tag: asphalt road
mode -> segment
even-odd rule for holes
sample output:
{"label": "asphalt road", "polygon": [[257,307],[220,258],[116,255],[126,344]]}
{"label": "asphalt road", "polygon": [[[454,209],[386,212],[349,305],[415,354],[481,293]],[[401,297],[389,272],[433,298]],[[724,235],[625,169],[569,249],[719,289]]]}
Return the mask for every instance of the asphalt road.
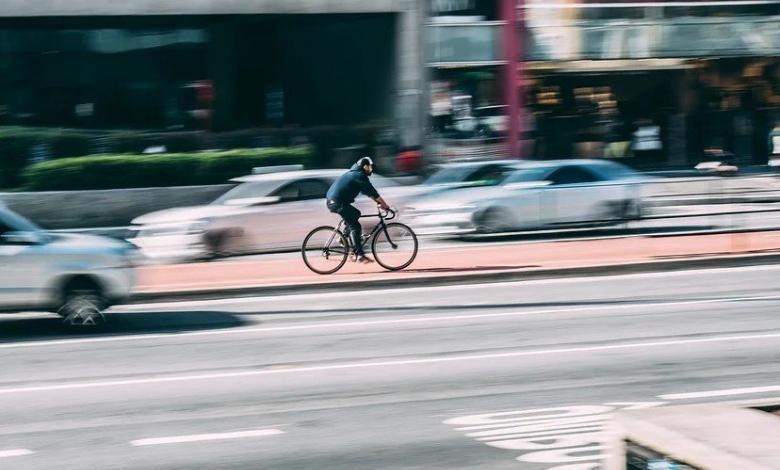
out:
{"label": "asphalt road", "polygon": [[[0,469],[192,469],[313,469],[460,468],[585,470],[599,468],[601,425],[613,409],[780,395],[778,348],[780,344],[780,265],[606,277],[438,287],[427,287],[134,306],[117,310],[118,322],[107,332],[78,335],[62,333],[56,319],[35,314],[0,317]],[[555,424],[558,416],[582,417],[580,424]],[[710,391],[737,389],[710,396]]]}

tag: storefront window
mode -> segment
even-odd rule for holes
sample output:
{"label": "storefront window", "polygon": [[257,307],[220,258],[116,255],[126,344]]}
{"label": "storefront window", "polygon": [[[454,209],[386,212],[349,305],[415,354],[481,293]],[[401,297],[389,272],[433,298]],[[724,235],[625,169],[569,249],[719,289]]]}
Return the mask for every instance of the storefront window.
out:
{"label": "storefront window", "polygon": [[525,57],[530,60],[566,60],[705,57],[712,56],[729,57],[775,55],[780,54],[780,4],[738,5],[700,5],[680,7],[649,6],[581,6],[563,3],[541,3],[537,1],[528,4],[525,12],[527,23]]}
{"label": "storefront window", "polygon": [[431,63],[459,62],[490,62],[502,60],[498,45],[500,34],[500,25],[488,24],[475,24],[471,25],[428,25]]}
{"label": "storefront window", "polygon": [[209,78],[206,64],[207,32],[202,29],[71,29],[67,30],[0,28],[0,105],[4,110],[1,124],[109,128],[196,128],[200,126],[192,119],[194,109],[188,109],[181,91],[195,83]]}

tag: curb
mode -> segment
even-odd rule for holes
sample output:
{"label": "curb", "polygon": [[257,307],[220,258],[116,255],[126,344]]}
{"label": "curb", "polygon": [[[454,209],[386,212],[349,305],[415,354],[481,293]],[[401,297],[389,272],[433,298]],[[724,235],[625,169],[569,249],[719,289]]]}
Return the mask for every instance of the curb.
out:
{"label": "curb", "polygon": [[443,286],[464,283],[486,283],[506,281],[533,280],[576,277],[587,275],[601,276],[627,274],[661,272],[679,269],[706,269],[751,266],[756,265],[780,264],[780,253],[773,252],[711,257],[692,257],[609,265],[594,265],[564,268],[531,269],[472,274],[463,274],[395,279],[361,280],[245,287],[235,288],[206,289],[176,292],[142,293],[134,295],[129,304],[134,304],[158,301],[214,300],[229,297],[265,296],[292,293],[319,293],[387,287]]}

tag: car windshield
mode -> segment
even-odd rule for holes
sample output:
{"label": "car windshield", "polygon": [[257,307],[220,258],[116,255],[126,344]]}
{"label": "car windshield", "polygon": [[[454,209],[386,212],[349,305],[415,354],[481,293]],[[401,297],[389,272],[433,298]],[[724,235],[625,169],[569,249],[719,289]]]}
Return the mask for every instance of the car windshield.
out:
{"label": "car windshield", "polygon": [[503,165],[489,164],[491,165],[475,166],[467,165],[444,168],[438,171],[428,178],[423,184],[428,186],[435,185],[448,185],[462,183],[472,186],[493,186],[498,184],[503,180],[510,169]]}
{"label": "car windshield", "polygon": [[0,210],[0,226],[4,226],[13,231],[28,232],[34,232],[41,231],[41,229],[29,220],[9,210]]}
{"label": "car windshield", "polygon": [[550,174],[551,168],[547,167],[540,167],[538,168],[530,168],[517,170],[508,175],[506,179],[501,184],[522,183],[539,181],[543,181]]}
{"label": "car windshield", "polygon": [[605,178],[611,180],[636,178],[641,176],[641,174],[626,166],[617,163],[609,162],[604,162],[593,167],[593,169]]}
{"label": "car windshield", "polygon": [[446,184],[464,181],[474,170],[474,167],[464,166],[456,166],[454,167],[449,167],[438,170],[423,182],[424,185],[431,185]]}
{"label": "car windshield", "polygon": [[211,204],[220,205],[228,205],[229,201],[243,199],[256,198],[270,196],[273,191],[280,187],[280,185],[286,182],[281,180],[274,180],[270,181],[250,182],[240,184],[218,198]]}

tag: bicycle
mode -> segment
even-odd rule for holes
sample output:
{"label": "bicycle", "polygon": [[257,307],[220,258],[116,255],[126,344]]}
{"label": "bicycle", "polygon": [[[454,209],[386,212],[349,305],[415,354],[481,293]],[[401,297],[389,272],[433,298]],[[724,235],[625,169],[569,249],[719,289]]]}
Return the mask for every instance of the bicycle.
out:
{"label": "bicycle", "polygon": [[[397,217],[397,213],[392,210],[385,211],[379,210],[377,214],[364,215],[360,218],[378,217],[379,221],[369,233],[362,236],[361,243],[363,247],[371,239],[371,251],[377,263],[384,268],[390,271],[399,271],[411,265],[418,253],[418,239],[413,230],[404,224],[396,222],[386,223]],[[352,251],[350,242],[343,232],[345,223],[342,219],[337,227],[323,226],[315,228],[305,237],[301,250],[303,261],[309,269],[318,274],[325,275],[333,274],[343,267]]]}

